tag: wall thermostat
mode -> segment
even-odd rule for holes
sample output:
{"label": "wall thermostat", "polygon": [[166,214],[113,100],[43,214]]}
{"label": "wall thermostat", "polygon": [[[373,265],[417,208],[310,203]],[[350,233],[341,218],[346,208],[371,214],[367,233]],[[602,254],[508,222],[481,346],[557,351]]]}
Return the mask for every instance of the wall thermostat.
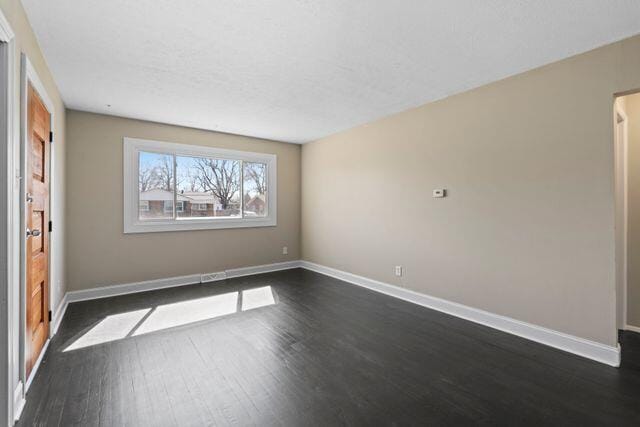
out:
{"label": "wall thermostat", "polygon": [[446,196],[446,190],[444,189],[434,189],[432,195],[433,198],[442,198]]}

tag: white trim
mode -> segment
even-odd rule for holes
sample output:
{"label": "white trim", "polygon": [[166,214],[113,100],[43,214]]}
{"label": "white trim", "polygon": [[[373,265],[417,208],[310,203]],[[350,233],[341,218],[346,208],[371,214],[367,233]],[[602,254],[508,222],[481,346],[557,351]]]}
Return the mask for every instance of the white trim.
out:
{"label": "white trim", "polygon": [[638,333],[640,333],[640,327],[627,324],[626,324],[624,328],[624,330],[630,331]]}
{"label": "white trim", "polygon": [[13,396],[13,409],[14,407],[13,416],[14,421],[18,420],[26,403],[25,394],[22,381],[19,381],[14,391]]}
{"label": "white trim", "polygon": [[[71,291],[66,294],[64,300],[66,304],[74,302],[90,300],[154,290],[223,280],[226,278],[238,277],[257,274],[296,268],[300,266],[300,261],[285,262],[240,268],[227,270],[216,273],[201,273],[175,277],[157,279],[123,284],[104,286],[85,290]],[[201,277],[205,275],[210,278],[204,281]],[[218,278],[210,279],[214,274],[218,274]]]}
{"label": "white trim", "polygon": [[[123,142],[124,233],[136,233],[237,228],[277,226],[277,156],[272,154],[258,153],[217,148],[124,137]],[[140,151],[154,152],[193,157],[204,156],[226,159],[266,163],[268,168],[267,217],[230,217],[175,219],[139,220],[138,187],[138,155]],[[242,202],[243,196],[241,191],[240,199]]]}
{"label": "white trim", "polygon": [[319,273],[413,303],[509,333],[574,354],[616,367],[620,365],[620,347],[609,346],[507,317],[413,291],[343,271],[306,261],[301,261],[301,267]]}
{"label": "white trim", "polygon": [[[616,230],[616,252],[618,252],[618,245],[622,245],[622,254],[616,253],[616,330],[621,329],[626,325],[628,317],[627,311],[628,275],[628,118],[624,108],[621,104],[620,98],[616,98],[614,102],[614,139],[615,165],[616,219],[616,225],[619,221],[618,216],[620,213],[618,209],[618,192],[622,191],[622,231]],[[621,123],[623,136],[621,142],[619,139],[618,127]],[[618,268],[622,269],[621,277],[618,274]],[[618,188],[621,183],[622,188]]]}
{"label": "white trim", "polygon": [[45,355],[50,343],[50,338],[46,340],[46,341],[30,373],[28,378],[25,383],[25,388],[24,390],[25,396],[28,391],[36,375],[38,369]]}
{"label": "white trim", "polygon": [[18,298],[15,287],[18,272],[19,252],[18,236],[16,232],[16,182],[15,161],[19,140],[17,136],[15,102],[16,85],[15,70],[16,44],[14,39],[15,35],[4,14],[0,9],[0,65],[2,69],[0,73],[4,78],[0,85],[0,131],[3,135],[0,139],[0,169],[4,171],[0,175],[0,225],[7,238],[0,242],[0,315],[0,389],[0,424],[12,425],[16,412],[20,407],[20,400],[16,401],[13,382],[17,368],[15,362],[19,349],[15,347],[17,327],[15,320],[19,312]]}
{"label": "white trim", "polygon": [[292,261],[277,263],[262,265],[247,267],[231,269],[225,271],[227,278],[231,278],[247,276],[264,273],[284,270],[298,268],[301,266],[300,261]]}
{"label": "white trim", "polygon": [[8,43],[12,41],[15,35],[8,21],[4,15],[4,13],[0,10],[0,42]]}
{"label": "white trim", "polygon": [[67,292],[66,297],[67,303],[97,299],[115,296],[160,289],[201,283],[201,274],[193,274],[191,275],[181,276],[128,283],[122,284],[103,286],[90,289]]}
{"label": "white trim", "polygon": [[[53,116],[54,112],[54,104],[48,94],[37,72],[31,63],[26,54],[22,53],[21,56],[22,60],[22,64],[28,80],[32,85],[34,89],[37,93],[45,105],[51,116]],[[51,124],[51,131],[53,131],[53,121]]]}
{"label": "white trim", "polygon": [[67,308],[68,304],[68,294],[65,293],[62,299],[57,308],[53,314],[51,324],[51,334],[52,336],[56,334],[58,330]]}

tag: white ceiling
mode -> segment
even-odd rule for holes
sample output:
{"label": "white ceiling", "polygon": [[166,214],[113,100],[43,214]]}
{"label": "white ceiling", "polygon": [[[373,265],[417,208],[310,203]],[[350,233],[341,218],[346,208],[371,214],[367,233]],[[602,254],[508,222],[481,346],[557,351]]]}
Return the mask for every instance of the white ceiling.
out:
{"label": "white ceiling", "polygon": [[640,0],[270,0],[22,0],[65,102],[70,108],[292,142],[310,141],[397,112],[457,93],[639,33],[640,29]]}

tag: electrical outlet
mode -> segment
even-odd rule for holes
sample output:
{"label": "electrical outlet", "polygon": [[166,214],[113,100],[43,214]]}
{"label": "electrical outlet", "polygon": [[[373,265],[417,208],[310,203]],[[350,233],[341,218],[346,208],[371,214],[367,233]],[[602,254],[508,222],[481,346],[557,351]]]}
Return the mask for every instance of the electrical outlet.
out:
{"label": "electrical outlet", "polygon": [[288,247],[286,246],[285,245],[282,249],[282,253],[283,255],[287,255],[288,253]]}
{"label": "electrical outlet", "polygon": [[432,197],[435,198],[441,198],[446,197],[446,189],[434,189],[432,193]]}
{"label": "electrical outlet", "polygon": [[401,266],[395,266],[395,275],[399,277],[401,277],[403,274],[403,267]]}

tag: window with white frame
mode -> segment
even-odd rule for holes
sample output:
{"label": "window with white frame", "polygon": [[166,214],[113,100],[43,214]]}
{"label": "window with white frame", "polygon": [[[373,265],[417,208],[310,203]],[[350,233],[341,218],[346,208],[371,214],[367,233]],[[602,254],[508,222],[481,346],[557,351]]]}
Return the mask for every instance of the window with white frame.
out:
{"label": "window with white frame", "polygon": [[277,160],[275,155],[231,150],[130,138],[124,138],[124,233],[270,226],[276,226],[276,194]]}

